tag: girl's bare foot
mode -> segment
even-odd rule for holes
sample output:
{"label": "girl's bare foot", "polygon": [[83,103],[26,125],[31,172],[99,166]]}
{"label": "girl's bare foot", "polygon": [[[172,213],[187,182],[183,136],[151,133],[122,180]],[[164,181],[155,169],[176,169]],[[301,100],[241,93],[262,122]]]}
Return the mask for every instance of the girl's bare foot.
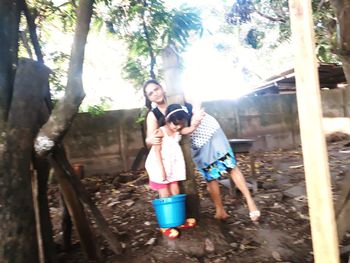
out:
{"label": "girl's bare foot", "polygon": [[224,220],[228,218],[228,215],[224,209],[220,209],[218,210],[217,210],[215,215],[214,218],[220,220]]}

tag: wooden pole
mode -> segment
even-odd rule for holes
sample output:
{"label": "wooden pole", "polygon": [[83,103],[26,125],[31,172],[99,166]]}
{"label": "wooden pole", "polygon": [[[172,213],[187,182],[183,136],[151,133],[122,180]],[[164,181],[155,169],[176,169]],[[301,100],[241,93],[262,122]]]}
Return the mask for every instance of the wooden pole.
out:
{"label": "wooden pole", "polygon": [[162,52],[162,67],[164,74],[164,80],[166,84],[165,88],[166,92],[167,103],[170,104],[175,103],[179,103],[183,104],[184,100],[184,94],[180,82],[182,71],[182,63],[181,58],[176,52],[173,47],[167,46]]}
{"label": "wooden pole", "polygon": [[126,171],[129,169],[128,152],[127,144],[128,146],[127,140],[127,136],[126,136],[123,128],[122,123],[120,123],[119,128],[120,152],[121,158],[122,160],[123,170]]}
{"label": "wooden pole", "polygon": [[95,234],[93,232],[83,206],[79,199],[78,195],[70,181],[66,175],[66,167],[62,167],[59,162],[60,155],[56,153],[49,156],[50,163],[55,170],[55,175],[60,187],[61,192],[65,203],[74,225],[76,228],[79,237],[86,261],[93,261],[102,262],[99,247],[98,247]]}
{"label": "wooden pole", "polygon": [[[170,45],[163,50],[162,55],[162,66],[164,74],[164,78],[166,85],[166,96],[168,105],[172,103],[177,103],[184,104],[184,97],[182,88],[180,83],[182,68],[181,62],[181,58]],[[196,185],[194,169],[194,165],[192,161],[189,136],[184,136],[180,144],[182,148],[186,164],[186,170],[187,180],[180,183],[181,191],[187,194],[186,201],[186,216],[189,217],[199,218],[199,212],[200,203]]]}
{"label": "wooden pole", "polygon": [[315,56],[314,38],[311,1],[299,0],[289,0],[290,15],[292,34],[295,51],[295,68],[297,92],[297,98],[300,126],[300,131],[302,144],[306,181],[311,227],[312,238],[315,262],[334,263],[339,263],[339,252],[334,210],[332,200],[331,183],[328,164],[328,157],[322,123],[322,112],[318,74]]}

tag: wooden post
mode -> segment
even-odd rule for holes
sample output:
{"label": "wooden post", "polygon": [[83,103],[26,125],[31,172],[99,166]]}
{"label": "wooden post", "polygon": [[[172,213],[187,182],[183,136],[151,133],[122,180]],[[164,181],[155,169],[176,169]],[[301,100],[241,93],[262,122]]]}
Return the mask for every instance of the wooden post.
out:
{"label": "wooden post", "polygon": [[[83,185],[77,176],[75,176],[74,169],[70,164],[67,158],[64,147],[61,145],[57,145],[53,154],[51,160],[55,169],[59,172],[58,176],[62,176],[62,177],[74,191],[73,193],[78,197],[85,207],[89,209],[93,218],[100,233],[105,239],[112,250],[115,254],[120,255],[123,249],[114,232],[109,227],[108,223],[105,219],[100,211],[91,199],[88,194]],[[67,206],[69,208],[68,203]]]}
{"label": "wooden post", "polygon": [[312,238],[315,262],[334,263],[339,262],[339,252],[334,210],[332,200],[331,183],[328,164],[328,157],[322,123],[322,111],[320,99],[320,92],[318,74],[315,56],[314,38],[311,1],[299,0],[289,0],[290,14],[292,34],[294,44],[296,61],[295,66],[297,97],[300,126],[300,131],[302,144],[306,181],[311,227]]}
{"label": "wooden post", "polygon": [[350,171],[347,171],[344,177],[345,178],[342,182],[339,198],[337,198],[336,212],[337,226],[338,238],[340,242],[343,238],[345,234],[350,228],[349,222],[350,208]]}
{"label": "wooden post", "polygon": [[122,161],[123,166],[123,170],[126,171],[127,171],[129,167],[128,156],[127,142],[127,138],[125,135],[125,133],[123,128],[123,124],[121,121],[119,124],[119,131],[120,149],[120,153]]}
{"label": "wooden post", "polygon": [[41,231],[42,222],[40,221],[41,217],[40,218],[39,198],[39,187],[38,178],[36,172],[37,171],[31,170],[32,187],[33,197],[33,201],[35,216],[36,226],[37,240],[38,244],[39,262],[41,263],[45,263],[45,256],[44,249],[43,238],[41,234],[42,230]]}
{"label": "wooden post", "polygon": [[40,263],[57,263],[58,261],[55,249],[53,238],[53,233],[49,210],[48,204],[47,191],[47,183],[49,175],[50,167],[48,161],[44,159],[38,159],[34,157],[33,162],[34,170],[31,171],[32,181],[33,202],[34,206],[37,235],[38,242],[39,260]]}
{"label": "wooden post", "polygon": [[78,233],[79,238],[81,242],[81,245],[86,261],[93,261],[102,262],[99,248],[97,244],[96,237],[93,232],[90,226],[88,218],[80,201],[77,193],[69,180],[66,175],[66,167],[62,167],[59,162],[60,156],[56,153],[49,156],[50,163],[55,170],[55,175],[60,187],[61,192],[69,213]]}
{"label": "wooden post", "polygon": [[[164,77],[166,84],[166,94],[168,104],[177,103],[184,104],[184,98],[183,91],[180,84],[180,79],[182,70],[181,59],[179,55],[175,51],[172,47],[169,46],[163,50],[162,55],[163,69],[164,73]],[[194,170],[194,166],[191,155],[190,146],[189,136],[184,136],[180,143],[183,151],[184,157],[186,164],[186,170],[187,180],[181,183],[181,191],[187,194],[186,203],[186,216],[189,217],[199,218],[199,205],[200,203],[196,185]]]}
{"label": "wooden post", "polygon": [[180,78],[182,70],[182,64],[181,59],[175,51],[171,46],[167,46],[162,53],[162,61],[163,65],[162,67],[164,74],[164,79],[166,84],[165,88],[167,100],[168,104],[177,103],[184,103],[184,98],[183,91],[180,84]]}

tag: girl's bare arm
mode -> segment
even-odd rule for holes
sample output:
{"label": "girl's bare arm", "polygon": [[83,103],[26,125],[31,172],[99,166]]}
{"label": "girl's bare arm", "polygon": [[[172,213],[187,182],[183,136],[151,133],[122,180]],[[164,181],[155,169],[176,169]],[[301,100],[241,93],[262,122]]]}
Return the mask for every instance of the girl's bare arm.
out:
{"label": "girl's bare arm", "polygon": [[191,133],[200,125],[201,121],[205,115],[205,113],[203,109],[199,108],[198,110],[198,107],[195,111],[193,108],[193,114],[191,119],[191,123],[190,126],[186,127],[185,126],[182,130],[181,128],[180,134],[185,135],[187,135]]}
{"label": "girl's bare arm", "polygon": [[183,135],[187,135],[192,133],[198,126],[197,124],[196,126],[191,124],[191,126],[185,127],[180,130],[180,134]]}
{"label": "girl's bare arm", "polygon": [[[162,153],[161,155],[162,146],[161,144],[157,144],[152,146],[153,147],[154,147],[156,159],[157,163],[156,164],[159,168],[161,171],[163,179],[164,182],[167,178],[164,166],[162,159]],[[163,132],[159,129],[158,129],[153,132],[159,134],[157,135],[163,137]]]}

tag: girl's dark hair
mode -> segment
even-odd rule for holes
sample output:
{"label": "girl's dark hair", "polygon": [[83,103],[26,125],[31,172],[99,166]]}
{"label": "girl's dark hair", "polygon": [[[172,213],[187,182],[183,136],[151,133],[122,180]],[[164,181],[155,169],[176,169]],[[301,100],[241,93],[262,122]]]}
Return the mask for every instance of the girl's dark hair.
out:
{"label": "girl's dark hair", "polygon": [[145,105],[150,111],[151,107],[151,102],[148,97],[146,93],[146,89],[149,84],[154,84],[159,86],[162,87],[159,82],[153,79],[149,79],[151,80],[146,81],[143,86],[143,91],[145,99]]}
{"label": "girl's dark hair", "polygon": [[189,118],[189,116],[187,108],[179,104],[171,104],[167,107],[166,112],[166,119],[165,117],[166,122],[171,122],[175,124],[179,124],[178,123],[183,121],[186,122]]}

